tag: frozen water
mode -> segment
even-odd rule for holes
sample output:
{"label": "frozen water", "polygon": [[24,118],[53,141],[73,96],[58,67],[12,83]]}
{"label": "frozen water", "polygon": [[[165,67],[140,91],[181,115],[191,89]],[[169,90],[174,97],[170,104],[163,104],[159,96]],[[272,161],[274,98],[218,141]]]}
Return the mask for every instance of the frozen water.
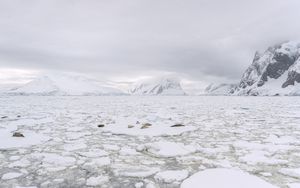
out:
{"label": "frozen water", "polygon": [[289,187],[290,188],[300,188],[300,183],[292,183],[288,185]]}
{"label": "frozen water", "polygon": [[[124,96],[120,97],[52,97],[24,96],[6,97],[2,96],[0,100],[0,187],[91,187],[95,186],[110,187],[138,187],[147,188],[156,187],[179,188],[182,182],[200,171],[204,172],[210,169],[225,168],[229,170],[235,169],[256,179],[277,187],[299,187],[300,149],[300,98],[293,97],[149,97]],[[22,133],[25,137],[13,137],[14,132]],[[214,175],[214,182],[219,179],[219,175]]]}

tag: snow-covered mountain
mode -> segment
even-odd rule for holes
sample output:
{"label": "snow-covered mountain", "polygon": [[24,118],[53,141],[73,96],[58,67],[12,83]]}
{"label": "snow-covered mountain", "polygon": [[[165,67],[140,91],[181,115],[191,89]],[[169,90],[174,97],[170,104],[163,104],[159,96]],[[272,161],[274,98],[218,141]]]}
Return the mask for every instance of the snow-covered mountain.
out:
{"label": "snow-covered mountain", "polygon": [[181,86],[180,81],[178,78],[172,77],[160,77],[158,78],[148,79],[140,81],[134,84],[133,85],[129,91],[130,94],[135,95],[156,95],[173,96],[177,96],[186,95]]}
{"label": "snow-covered mountain", "polygon": [[85,95],[123,95],[124,93],[117,89],[111,87],[103,86],[102,84],[95,80],[87,78],[81,75],[56,74],[51,74],[39,77],[26,84],[9,90],[4,93],[14,95],[72,95],[76,96]]}
{"label": "snow-covered mountain", "polygon": [[0,94],[4,94],[3,93],[8,91],[14,88],[21,86],[23,84],[0,84]]}
{"label": "snow-covered mountain", "polygon": [[296,41],[286,42],[273,46],[269,48],[263,53],[256,52],[253,62],[243,75],[241,81],[238,86],[234,93],[236,95],[300,95],[300,42]]}
{"label": "snow-covered mountain", "polygon": [[236,84],[228,84],[222,83],[224,84],[211,84],[205,88],[204,93],[203,95],[216,96],[224,96],[231,95],[234,91],[237,86]]}

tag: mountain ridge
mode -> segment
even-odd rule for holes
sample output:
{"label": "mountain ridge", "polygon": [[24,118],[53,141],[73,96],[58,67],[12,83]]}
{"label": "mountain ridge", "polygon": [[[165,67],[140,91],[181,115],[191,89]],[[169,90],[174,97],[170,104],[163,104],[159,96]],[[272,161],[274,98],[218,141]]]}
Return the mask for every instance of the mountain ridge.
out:
{"label": "mountain ridge", "polygon": [[125,93],[118,89],[111,87],[103,86],[95,80],[83,76],[75,75],[57,74],[51,75],[44,75],[36,78],[28,83],[18,87],[6,91],[6,94],[13,95],[41,95],[51,96],[53,95],[62,96],[75,95],[73,96],[90,95],[125,95]]}
{"label": "mountain ridge", "polygon": [[300,83],[300,41],[290,41],[288,42],[284,42],[270,47],[263,53],[256,52],[252,63],[244,73],[240,82],[233,94],[238,95],[300,95],[300,85],[296,83]]}

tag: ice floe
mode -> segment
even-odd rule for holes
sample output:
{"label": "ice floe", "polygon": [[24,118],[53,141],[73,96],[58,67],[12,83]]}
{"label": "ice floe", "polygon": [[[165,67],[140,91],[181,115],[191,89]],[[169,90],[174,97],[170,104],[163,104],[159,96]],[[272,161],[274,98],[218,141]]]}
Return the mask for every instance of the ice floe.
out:
{"label": "ice floe", "polygon": [[102,157],[98,158],[92,159],[91,160],[83,165],[83,168],[86,169],[90,170],[90,171],[94,170],[97,171],[97,169],[111,164],[111,161],[109,157]]}
{"label": "ice floe", "polygon": [[240,158],[240,160],[249,164],[253,165],[258,164],[263,164],[261,163],[268,164],[285,164],[289,162],[286,160],[277,159],[273,157],[268,156],[269,154],[268,152],[264,151],[252,151],[252,152]]}
{"label": "ice floe", "polygon": [[178,183],[182,181],[188,177],[189,173],[187,170],[168,170],[170,171],[165,171],[157,173],[154,177],[155,180],[164,182],[165,183]]}
{"label": "ice floe", "polygon": [[87,179],[86,184],[88,186],[99,186],[103,185],[103,184],[108,182],[109,181],[109,177],[105,176],[99,176],[95,177],[91,177]]}
{"label": "ice floe", "polygon": [[[102,131],[110,132],[114,134],[126,135],[139,136],[137,135],[150,136],[161,136],[166,135],[164,136],[170,135],[168,136],[175,135],[179,135],[185,132],[192,131],[197,129],[197,127],[190,125],[188,125],[180,127],[173,127],[171,126],[177,123],[166,118],[162,118],[158,116],[146,116],[146,118],[142,118],[142,120],[132,117],[120,118],[115,122],[114,123],[104,127]],[[145,126],[148,125],[150,126]]]}
{"label": "ice floe", "polygon": [[284,168],[278,171],[283,174],[291,177],[298,178],[300,179],[300,168],[296,168],[292,169],[291,167],[291,169],[287,168]]}
{"label": "ice floe", "polygon": [[31,146],[41,144],[49,140],[50,139],[49,137],[42,134],[38,134],[32,131],[25,131],[22,133],[26,136],[24,137],[13,137],[13,132],[10,131],[6,129],[1,129],[0,127],[0,149],[22,148],[30,147]]}
{"label": "ice floe", "polygon": [[300,188],[300,182],[298,183],[292,183],[288,184],[288,187],[291,188]]}
{"label": "ice floe", "polygon": [[230,188],[242,188],[240,187],[247,188],[275,188],[277,187],[257,177],[241,171],[228,169],[208,169],[210,170],[205,170],[197,173],[193,175],[187,179],[181,184],[181,188],[197,188],[201,187],[210,188],[219,188],[223,187]]}
{"label": "ice floe", "polygon": [[76,159],[72,157],[68,156],[62,156],[58,154],[54,153],[35,153],[31,155],[33,159],[40,159],[44,164],[42,165],[47,166],[53,166],[60,167],[71,166],[75,164],[76,163]]}
{"label": "ice floe", "polygon": [[118,176],[130,177],[145,178],[155,174],[161,170],[158,168],[151,168],[144,166],[138,165],[140,166],[133,167],[135,166],[130,167],[126,167],[116,166],[114,168],[114,174]]}
{"label": "ice floe", "polygon": [[157,142],[146,144],[137,148],[139,151],[143,151],[150,154],[161,157],[174,157],[187,155],[193,153],[197,151],[196,147],[191,145],[184,145],[183,143],[179,143],[164,141],[161,141]]}
{"label": "ice floe", "polygon": [[17,178],[23,175],[22,173],[15,172],[12,172],[4,174],[1,178],[3,180],[9,180]]}

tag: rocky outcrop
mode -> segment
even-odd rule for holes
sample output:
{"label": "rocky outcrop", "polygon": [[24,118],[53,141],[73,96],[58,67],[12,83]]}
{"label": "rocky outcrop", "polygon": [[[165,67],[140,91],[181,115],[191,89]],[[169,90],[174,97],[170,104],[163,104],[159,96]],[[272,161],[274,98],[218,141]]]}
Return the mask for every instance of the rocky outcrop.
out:
{"label": "rocky outcrop", "polygon": [[282,86],[284,88],[285,88],[291,85],[295,85],[296,83],[300,83],[300,56],[297,61],[293,66],[291,69],[288,74],[288,77],[286,81]]}
{"label": "rocky outcrop", "polygon": [[262,86],[264,83],[268,81],[268,78],[278,79],[281,76],[295,63],[296,58],[296,54],[299,55],[294,51],[296,50],[295,46],[289,45],[283,45],[274,51],[274,52],[272,60],[267,66],[265,71],[263,73],[260,81],[258,84],[258,86]]}
{"label": "rocky outcrop", "polygon": [[261,54],[258,52],[255,53],[254,59],[251,65],[245,72],[242,77],[242,79],[239,85],[240,88],[245,88],[249,86],[252,86],[259,78],[263,73],[264,70],[267,65],[267,62],[270,61],[272,54],[273,49],[269,49],[263,54]]}

